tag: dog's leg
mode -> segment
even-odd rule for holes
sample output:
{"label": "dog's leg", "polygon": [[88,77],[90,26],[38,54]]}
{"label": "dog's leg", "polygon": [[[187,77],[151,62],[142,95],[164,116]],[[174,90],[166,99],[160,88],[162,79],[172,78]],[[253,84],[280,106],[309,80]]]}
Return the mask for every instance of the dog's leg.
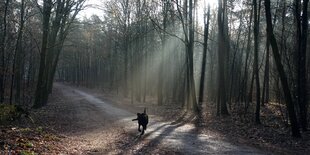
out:
{"label": "dog's leg", "polygon": [[141,135],[143,135],[145,130],[146,130],[146,126],[144,125],[141,126],[143,127]]}
{"label": "dog's leg", "polygon": [[138,131],[141,132],[140,125],[139,123],[138,126]]}

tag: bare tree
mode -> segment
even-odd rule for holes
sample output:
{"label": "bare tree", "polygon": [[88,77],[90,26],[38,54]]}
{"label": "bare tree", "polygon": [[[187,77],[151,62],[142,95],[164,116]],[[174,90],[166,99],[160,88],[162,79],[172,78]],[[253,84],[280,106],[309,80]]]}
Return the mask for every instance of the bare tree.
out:
{"label": "bare tree", "polygon": [[[79,11],[82,9],[85,0],[79,0],[75,1],[71,0],[57,0],[55,5],[49,0],[45,0],[43,3],[43,29],[41,50],[40,59],[40,66],[36,92],[35,98],[35,102],[33,107],[37,108],[43,106],[47,101],[49,93],[51,93],[51,90],[59,55],[65,38],[68,33],[69,28],[71,24],[74,20]],[[55,11],[55,15],[51,16],[53,5],[56,6]],[[70,16],[72,9],[74,14]],[[50,28],[50,21],[53,24]]]}
{"label": "bare tree", "polygon": [[10,2],[10,0],[6,0],[5,2],[4,9],[4,13],[1,25],[2,32],[0,45],[1,66],[0,67],[0,102],[3,102],[4,98],[4,94],[5,90],[4,81],[5,77],[4,77],[5,59],[5,47],[6,43],[7,25],[7,21],[8,9]]}
{"label": "bare tree", "polygon": [[297,137],[301,137],[298,124],[295,112],[294,104],[289,87],[286,74],[285,73],[281,60],[281,56],[280,56],[278,47],[276,39],[273,32],[272,21],[270,7],[270,0],[265,0],[265,9],[267,28],[267,36],[270,41],[271,47],[272,47],[273,55],[276,65],[277,69],[279,73],[281,83],[284,94],[286,104],[289,115],[290,120],[291,124],[292,136]]}
{"label": "bare tree", "polygon": [[219,64],[218,71],[219,76],[218,81],[218,99],[217,104],[218,102],[217,108],[218,106],[217,114],[228,115],[227,103],[226,84],[227,84],[225,80],[226,68],[227,58],[227,54],[229,50],[228,43],[228,35],[225,30],[225,27],[229,26],[225,24],[225,19],[227,15],[226,14],[227,12],[225,11],[226,7],[226,1],[224,2],[221,0],[219,0],[218,7],[218,66]]}
{"label": "bare tree", "polygon": [[52,1],[50,0],[44,0],[43,3],[43,10],[42,14],[43,18],[43,28],[42,39],[40,55],[40,63],[38,79],[37,84],[35,99],[34,106],[32,107],[37,108],[38,108],[44,105],[45,104],[44,101],[48,99],[46,98],[45,100],[44,97],[47,93],[44,86],[45,86],[47,81],[44,80],[44,72],[46,64],[47,45],[48,41],[48,34],[50,29],[49,27],[49,23],[51,14],[52,6]]}
{"label": "bare tree", "polygon": [[[307,48],[308,26],[308,4],[309,0],[304,0],[302,5],[300,0],[295,0],[295,9],[296,31],[296,42],[297,68],[297,100],[299,107],[299,111],[301,127],[305,132],[307,129],[307,111],[308,105],[307,107],[308,102],[307,95],[308,90],[307,87],[307,75],[306,66]],[[301,9],[301,4],[303,7],[302,12]]]}
{"label": "bare tree", "polygon": [[201,70],[200,82],[199,91],[199,104],[202,104],[203,100],[204,93],[205,81],[206,64],[207,58],[206,59],[207,55],[208,43],[209,30],[210,12],[210,4],[208,4],[207,12],[204,16],[204,39],[203,50],[203,54]]}
{"label": "bare tree", "polygon": [[256,86],[256,105],[255,122],[258,124],[260,124],[260,87],[259,74],[258,61],[258,57],[259,39],[258,37],[259,33],[259,24],[260,12],[261,0],[259,0],[258,5],[257,7],[257,0],[253,0],[254,10],[254,70]]}

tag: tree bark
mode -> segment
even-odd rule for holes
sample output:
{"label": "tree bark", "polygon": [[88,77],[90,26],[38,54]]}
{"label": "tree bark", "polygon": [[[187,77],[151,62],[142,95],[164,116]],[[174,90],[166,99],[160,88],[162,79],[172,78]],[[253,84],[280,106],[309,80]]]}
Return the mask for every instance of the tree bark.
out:
{"label": "tree bark", "polygon": [[25,0],[21,0],[20,20],[20,27],[18,33],[17,41],[16,46],[16,55],[15,53],[16,59],[15,57],[16,61],[15,76],[14,82],[15,80],[15,102],[16,104],[20,104],[21,92],[21,88],[22,70],[23,64],[20,62],[22,62],[21,57],[23,52],[22,43],[23,34],[24,24],[24,20],[25,4]]}
{"label": "tree bark", "polygon": [[190,103],[192,107],[194,112],[197,113],[199,110],[197,103],[195,86],[194,77],[194,65],[193,61],[194,45],[194,22],[193,18],[194,18],[193,14],[194,10],[193,1],[191,0],[189,0],[189,22],[189,38],[187,46],[187,55],[189,71],[189,87]]}
{"label": "tree bark", "polygon": [[1,104],[4,100],[5,87],[4,85],[5,73],[4,75],[5,69],[5,45],[6,41],[7,25],[7,16],[8,12],[9,0],[6,0],[5,3],[4,13],[2,26],[1,27],[3,30],[2,37],[1,35],[0,51],[1,57],[0,76],[0,102]]}
{"label": "tree bark", "polygon": [[163,34],[161,34],[161,45],[160,57],[161,57],[160,61],[161,61],[159,65],[158,84],[157,93],[157,103],[158,105],[162,105],[164,100],[163,93],[163,84],[165,80],[164,79],[164,55],[166,43],[165,44],[166,40],[167,37],[165,33],[167,27],[168,13],[168,9],[167,2],[163,1],[162,0],[163,6],[164,6],[162,11],[163,17],[163,23],[162,21],[163,29]]}
{"label": "tree bark", "polygon": [[208,21],[204,21],[204,37],[203,54],[201,70],[200,82],[199,93],[199,104],[201,105],[203,101],[204,92],[205,82],[206,63],[207,59],[208,40],[209,30],[210,11],[210,4],[208,4],[208,8],[207,15],[205,15],[204,20],[208,19],[206,20]]}
{"label": "tree bark", "polygon": [[307,131],[308,125],[307,115],[308,113],[308,89],[307,72],[306,67],[307,53],[307,49],[308,25],[309,27],[308,20],[308,6],[309,0],[304,0],[303,3],[302,25],[301,52],[301,58],[302,60],[300,65],[304,67],[301,67],[300,74],[302,87],[300,88],[300,92],[302,92],[302,95],[303,97],[299,103],[300,103],[301,114],[300,115],[301,120],[301,124],[303,131]]}
{"label": "tree bark", "polygon": [[227,58],[226,55],[227,52],[229,47],[227,47],[227,41],[228,41],[226,37],[224,25],[224,17],[225,19],[224,8],[227,6],[223,5],[223,4],[222,0],[219,0],[218,11],[218,59],[219,69],[218,93],[218,105],[220,106],[220,110],[219,110],[221,115],[227,115],[229,114],[227,108],[226,101],[227,103],[226,90],[226,85],[225,76],[226,70],[225,72],[226,65],[225,65],[227,61],[226,58]]}
{"label": "tree bark", "polygon": [[266,58],[265,67],[264,76],[263,89],[262,100],[262,104],[261,102],[262,106],[264,106],[266,102],[267,104],[269,101],[269,71],[270,65],[269,61],[270,53],[270,45],[268,37],[266,40]]}
{"label": "tree bark", "polygon": [[299,107],[299,117],[301,126],[303,131],[307,131],[307,106],[308,102],[307,95],[307,83],[306,62],[307,43],[308,27],[308,11],[307,13],[308,4],[309,0],[305,0],[303,1],[303,5],[302,16],[301,13],[301,0],[295,0],[295,7],[296,29],[297,37],[296,41],[297,63],[297,100]]}
{"label": "tree bark", "polygon": [[36,91],[35,96],[35,101],[33,107],[34,108],[39,108],[43,106],[45,104],[43,99],[46,94],[47,94],[46,89],[46,79],[44,79],[44,75],[46,64],[47,45],[48,41],[49,25],[50,18],[51,14],[52,4],[52,0],[44,0],[43,5],[43,28],[42,39],[40,55],[40,62],[39,73],[38,78]]}
{"label": "tree bark", "polygon": [[260,14],[259,16],[260,8],[260,0],[259,1],[259,8],[257,5],[257,0],[253,0],[254,10],[254,70],[255,74],[256,92],[256,107],[255,118],[255,122],[256,124],[260,124],[260,85],[259,76],[258,59],[258,49],[259,44],[258,40],[259,30],[259,22]]}
{"label": "tree bark", "polygon": [[285,73],[281,60],[281,56],[280,56],[278,47],[276,39],[273,32],[272,22],[271,17],[270,4],[270,0],[265,0],[265,11],[267,27],[267,37],[269,38],[272,49],[273,55],[276,65],[277,69],[279,73],[280,79],[281,82],[287,108],[291,125],[292,136],[295,137],[301,137],[300,130],[299,132],[299,127],[296,116],[295,111],[294,104],[289,87],[286,74]]}
{"label": "tree bark", "polygon": [[45,94],[44,92],[43,102],[46,103],[48,98],[48,96],[51,92],[51,83],[53,83],[53,68],[53,63],[57,50],[61,45],[58,45],[57,42],[57,36],[63,34],[59,34],[61,25],[62,18],[65,17],[64,9],[65,3],[65,1],[57,0],[56,5],[57,3],[56,13],[52,23],[52,25],[48,40],[48,48],[47,53],[46,64],[45,68],[44,77],[46,81],[44,88],[46,92]]}
{"label": "tree bark", "polygon": [[129,0],[126,0],[125,3],[124,11],[125,21],[124,27],[125,37],[124,50],[125,54],[124,61],[124,96],[127,97],[128,95],[128,55],[129,49],[128,51],[129,46],[128,48],[129,40],[129,36],[128,25],[130,21]]}
{"label": "tree bark", "polygon": [[242,86],[242,99],[243,97],[242,101],[244,101],[246,105],[248,101],[247,87],[248,89],[248,66],[250,54],[251,40],[251,30],[252,26],[253,10],[253,5],[250,6],[252,6],[250,15],[250,19],[248,25],[249,25],[248,28],[247,40],[246,55],[244,68],[244,72]]}
{"label": "tree bark", "polygon": [[49,70],[47,80],[47,90],[48,94],[52,93],[52,89],[53,83],[60,54],[63,47],[64,42],[69,32],[69,29],[71,25],[78,13],[83,3],[83,1],[77,3],[75,7],[75,10],[72,16],[69,18],[72,7],[69,3],[69,1],[65,1],[67,2],[59,5],[60,9],[60,21],[55,21],[55,27],[58,26],[58,30],[57,28],[55,28],[55,32],[57,31],[56,36],[53,47],[53,51],[49,51],[53,53],[51,53],[51,57]]}

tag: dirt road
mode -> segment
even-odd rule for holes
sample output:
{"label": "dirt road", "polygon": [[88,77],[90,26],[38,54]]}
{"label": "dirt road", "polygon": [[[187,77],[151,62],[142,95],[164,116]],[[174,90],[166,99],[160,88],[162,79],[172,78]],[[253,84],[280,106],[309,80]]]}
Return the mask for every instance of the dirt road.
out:
{"label": "dirt road", "polygon": [[139,135],[136,122],[132,122],[131,119],[135,118],[136,114],[125,107],[116,106],[110,101],[103,99],[99,95],[68,86],[57,83],[53,86],[61,95],[61,101],[71,105],[70,110],[67,114],[70,121],[59,125],[68,127],[62,131],[67,135],[67,146],[76,151],[77,154],[159,154],[163,153],[170,154],[252,154],[271,154],[251,147],[234,144],[216,137],[215,135],[197,134],[196,130],[194,125],[180,122],[166,122],[160,121],[159,117],[154,115],[150,115],[150,122],[145,135],[141,137]]}

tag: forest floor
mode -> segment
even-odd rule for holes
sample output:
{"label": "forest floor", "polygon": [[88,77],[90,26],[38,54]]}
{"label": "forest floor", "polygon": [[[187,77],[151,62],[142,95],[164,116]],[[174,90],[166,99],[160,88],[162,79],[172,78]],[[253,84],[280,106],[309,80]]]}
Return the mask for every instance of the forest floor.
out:
{"label": "forest floor", "polygon": [[[110,94],[102,94],[102,92],[90,89],[73,87],[56,83],[53,93],[50,97],[49,103],[44,107],[40,109],[31,111],[31,119],[22,119],[6,126],[0,126],[0,154],[10,150],[14,153],[35,154],[33,153],[50,154],[303,154],[309,151],[309,139],[298,140],[285,137],[284,139],[271,138],[269,139],[284,141],[283,143],[277,143],[265,138],[268,134],[262,135],[257,131],[269,132],[262,126],[245,126],[240,123],[227,118],[222,119],[210,117],[211,113],[204,113],[205,122],[200,122],[198,126],[193,115],[183,112],[180,107],[173,105],[157,106],[153,105],[146,110],[149,115],[150,121],[145,135],[141,136],[137,129],[137,122],[132,122],[131,119],[135,118],[137,112],[142,112],[146,105],[137,103],[131,104],[129,100],[124,99],[120,99]],[[275,131],[270,131],[271,135]]]}

